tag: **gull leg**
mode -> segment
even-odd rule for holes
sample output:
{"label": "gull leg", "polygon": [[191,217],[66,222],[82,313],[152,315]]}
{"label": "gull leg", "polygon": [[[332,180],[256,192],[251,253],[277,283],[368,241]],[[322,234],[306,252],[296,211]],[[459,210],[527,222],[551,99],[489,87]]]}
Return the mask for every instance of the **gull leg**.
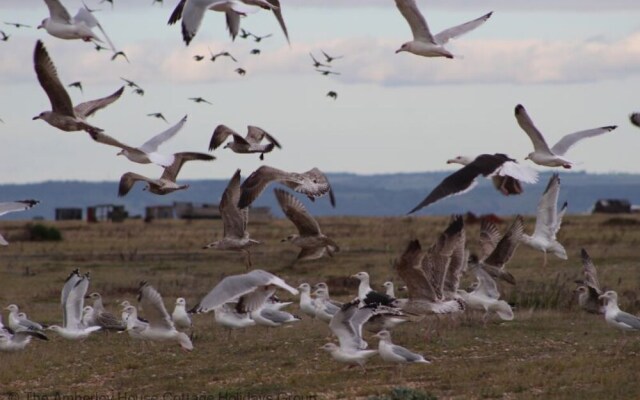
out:
{"label": "gull leg", "polygon": [[265,160],[264,159],[264,153],[261,153],[259,158],[260,158],[261,161]]}
{"label": "gull leg", "polygon": [[547,266],[548,259],[547,258],[547,253],[548,252],[544,251],[544,257],[543,268]]}

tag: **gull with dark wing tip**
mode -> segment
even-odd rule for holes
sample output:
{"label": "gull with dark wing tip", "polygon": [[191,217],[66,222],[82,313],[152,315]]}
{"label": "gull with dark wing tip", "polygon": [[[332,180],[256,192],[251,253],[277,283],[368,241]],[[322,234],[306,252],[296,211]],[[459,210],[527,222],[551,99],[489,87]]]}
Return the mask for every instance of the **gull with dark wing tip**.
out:
{"label": "gull with dark wing tip", "polygon": [[523,234],[521,239],[524,244],[532,248],[543,252],[544,256],[544,260],[543,267],[547,265],[547,253],[549,252],[564,260],[568,259],[566,251],[562,245],[557,241],[556,236],[561,226],[562,219],[567,209],[568,204],[566,201],[558,212],[557,205],[560,189],[560,179],[558,173],[552,175],[546,188],[538,204],[535,228],[533,235]]}
{"label": "gull with dark wing tip", "polygon": [[289,242],[302,249],[297,256],[297,261],[312,260],[318,259],[327,254],[332,257],[334,253],[339,252],[339,247],[336,242],[322,233],[318,223],[308,212],[302,203],[292,195],[283,189],[277,188],[274,191],[278,202],[282,210],[288,219],[296,226],[298,233],[287,236],[282,242]]}
{"label": "gull with dark wing tip", "polygon": [[117,195],[121,197],[126,195],[137,181],[142,181],[148,184],[143,190],[159,195],[165,195],[178,190],[183,190],[188,188],[189,184],[179,185],[176,182],[177,177],[184,163],[188,161],[198,160],[205,161],[211,161],[216,158],[205,153],[183,152],[174,154],[174,162],[169,166],[164,168],[163,173],[159,179],[152,179],[132,172],[128,172],[121,176]]}
{"label": "gull with dark wing tip", "polygon": [[[482,268],[493,277],[514,285],[516,284],[515,277],[505,269],[506,264],[510,261],[522,239],[524,228],[524,221],[522,216],[517,215],[513,222],[502,237],[494,223],[484,219],[481,224],[481,240],[483,252],[487,251],[480,259]],[[492,246],[491,250],[489,246]]]}
{"label": "gull with dark wing tip", "polygon": [[629,117],[630,121],[634,126],[639,127],[640,127],[640,113],[632,113]]}
{"label": "gull with dark wing tip", "polygon": [[152,117],[153,117],[164,120],[167,124],[168,122],[167,120],[162,113],[158,112],[154,113],[150,113],[146,115]]}
{"label": "gull with dark wing tip", "polygon": [[331,186],[326,175],[317,168],[312,169],[303,173],[291,173],[267,166],[262,166],[255,171],[242,183],[240,200],[238,204],[239,208],[246,208],[257,199],[270,183],[274,181],[279,182],[297,192],[305,195],[312,201],[319,197],[329,194],[331,206],[335,207],[335,197]]}
{"label": "gull with dark wing tip", "polygon": [[228,303],[236,302],[236,311],[240,313],[247,313],[261,308],[266,301],[273,295],[278,288],[283,289],[294,295],[298,295],[298,290],[290,286],[282,279],[275,275],[263,270],[257,269],[244,274],[227,276],[220,281],[189,313],[207,313]]}
{"label": "gull with dark wing tip", "polygon": [[[465,193],[473,189],[476,186],[478,177],[508,176],[519,181],[530,183],[537,183],[538,175],[536,171],[528,167],[520,165],[513,159],[504,154],[497,153],[495,154],[481,154],[462,168],[447,177],[435,188],[429,194],[425,199],[410,211],[409,214],[413,213],[429,205],[447,197]],[[500,192],[504,192],[508,188],[502,188]],[[463,161],[456,159],[460,163],[469,161],[467,160]],[[517,194],[514,192],[508,191],[512,194]]]}
{"label": "gull with dark wing tip", "polygon": [[321,51],[325,58],[328,64],[335,60],[344,58],[344,56],[332,56],[328,55],[325,51],[321,50]]}
{"label": "gull with dark wing tip", "polygon": [[[517,195],[523,193],[522,185],[519,180],[510,176],[506,175],[492,175],[491,178],[495,188],[499,191],[506,196],[513,195]],[[457,157],[447,160],[447,164],[460,164],[464,166],[468,165],[476,159],[466,156],[455,156]]]}
{"label": "gull with dark wing tip", "polygon": [[99,143],[120,148],[122,150],[116,155],[123,155],[132,162],[143,164],[153,163],[165,167],[169,167],[175,160],[175,156],[158,153],[158,147],[176,135],[182,128],[186,122],[188,116],[184,116],[177,124],[153,137],[139,147],[132,147],[122,143],[103,133],[89,133],[93,140]]}
{"label": "gull with dark wing tip", "polygon": [[205,103],[211,105],[212,105],[212,103],[201,97],[191,97],[193,98],[189,98],[189,100],[194,101],[196,103]]}
{"label": "gull with dark wing tip", "polygon": [[85,122],[86,118],[117,100],[123,94],[124,86],[110,96],[99,99],[82,103],[74,107],[68,94],[58,77],[56,69],[47,51],[42,42],[38,40],[35,47],[34,54],[34,65],[38,80],[48,97],[52,107],[52,111],[44,111],[32,119],[41,119],[53,126],[64,131],[75,131],[84,130],[88,132],[101,132],[102,129],[92,126]]}
{"label": "gull with dark wing tip", "polygon": [[395,301],[396,299],[385,294],[373,290],[370,285],[370,275],[366,272],[362,271],[351,276],[359,280],[358,293],[357,299],[359,300],[359,307],[372,306],[379,306],[380,305],[390,307],[394,307],[398,304]]}
{"label": "gull with dark wing tip", "polygon": [[452,59],[455,56],[443,47],[448,41],[471,31],[478,27],[491,17],[492,11],[476,19],[454,27],[445,30],[435,35],[432,35],[424,17],[418,8],[415,0],[396,0],[396,6],[409,25],[413,35],[413,40],[405,43],[395,53],[405,52],[409,52],[416,55],[427,57],[444,57]]}
{"label": "gull with dark wing tip", "polygon": [[529,137],[534,147],[534,151],[528,154],[526,158],[539,165],[551,167],[561,167],[569,169],[575,164],[564,157],[565,153],[578,142],[584,139],[600,135],[615,130],[618,126],[605,126],[588,130],[580,131],[563,136],[554,146],[550,148],[541,132],[536,127],[523,106],[518,104],[515,109],[515,116],[519,125]]}
{"label": "gull with dark wing tip", "polygon": [[618,294],[614,291],[610,290],[599,296],[600,299],[606,301],[605,312],[605,320],[609,325],[624,331],[640,331],[640,318],[631,314],[621,311],[618,305]]}
{"label": "gull with dark wing tip", "polygon": [[242,251],[246,253],[247,258],[246,263],[248,269],[251,265],[250,247],[261,243],[250,238],[247,230],[247,226],[249,214],[248,208],[239,208],[238,203],[240,196],[240,170],[238,169],[230,180],[222,196],[219,206],[220,215],[223,221],[223,238],[206,245],[204,249],[212,248],[222,250]]}
{"label": "gull with dark wing tip", "polygon": [[80,39],[86,41],[103,42],[91,29],[95,27],[98,27],[114,53],[116,49],[103,28],[90,10],[83,4],[75,16],[71,17],[69,13],[59,0],[44,0],[49,10],[50,17],[43,20],[37,29],[43,28],[51,35],[58,38],[69,40]]}
{"label": "gull with dark wing tip", "polygon": [[106,2],[110,4],[112,9],[113,9],[114,5],[114,0],[101,0],[99,4],[105,3]]}
{"label": "gull with dark wing tip", "polygon": [[[234,152],[241,154],[260,153],[260,160],[264,160],[264,154],[272,151],[275,147],[282,148],[280,144],[272,135],[260,128],[255,126],[247,126],[247,134],[244,138],[230,128],[221,124],[216,127],[211,137],[209,147],[209,151],[216,150],[230,135],[234,139],[223,147],[228,148]],[[265,138],[268,144],[260,144]]]}
{"label": "gull with dark wing tip", "polygon": [[[30,200],[20,200],[8,202],[0,202],[0,216],[13,212],[23,211],[27,210],[40,203],[38,200],[28,199]],[[1,234],[0,237],[0,245],[8,246],[8,243]]]}
{"label": "gull with dark wing tip", "polygon": [[583,267],[582,273],[583,271],[584,280],[575,281],[581,285],[574,290],[578,293],[578,303],[581,308],[589,313],[598,314],[605,314],[605,308],[599,296],[603,293],[598,280],[596,267],[584,247],[581,251],[581,255]]}
{"label": "gull with dark wing tip", "polygon": [[48,337],[42,333],[37,331],[31,331],[27,330],[18,332],[12,330],[5,327],[2,322],[2,317],[0,314],[0,351],[6,352],[10,352],[22,350],[28,345],[33,337],[47,341]]}
{"label": "gull with dark wing tip", "polygon": [[15,304],[11,304],[4,309],[9,311],[8,323],[10,330],[11,328],[14,332],[29,331],[36,331],[40,332],[44,330],[44,328],[42,324],[29,320],[24,313],[20,313],[19,307]]}

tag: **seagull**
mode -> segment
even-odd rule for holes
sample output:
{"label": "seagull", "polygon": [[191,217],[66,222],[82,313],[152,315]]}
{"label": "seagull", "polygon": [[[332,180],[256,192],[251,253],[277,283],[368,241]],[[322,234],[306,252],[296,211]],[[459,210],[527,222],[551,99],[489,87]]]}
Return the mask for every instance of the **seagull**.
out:
{"label": "seagull", "polygon": [[312,53],[309,53],[309,54],[313,61],[313,63],[312,65],[317,69],[320,67],[331,68],[331,65],[322,63],[317,60]]}
{"label": "seagull", "polygon": [[176,299],[176,301],[173,313],[171,315],[171,319],[176,327],[180,329],[192,329],[193,325],[190,317],[186,310],[186,300],[181,297]]}
{"label": "seagull", "polygon": [[121,331],[125,330],[125,326],[120,319],[116,318],[116,316],[109,312],[105,309],[103,304],[101,295],[96,292],[89,294],[88,298],[94,301],[92,308],[93,308],[93,317],[95,324],[100,327],[104,330],[112,330]]}
{"label": "seagull", "polygon": [[502,237],[495,224],[487,220],[483,220],[481,224],[481,246],[484,253],[480,259],[482,262],[482,268],[493,277],[514,285],[516,284],[515,277],[505,269],[506,264],[511,260],[518,246],[522,240],[524,229],[524,221],[522,216],[517,215],[513,222]]}
{"label": "seagull", "polygon": [[236,312],[234,308],[230,304],[232,303],[226,303],[214,309],[214,319],[217,324],[232,330],[237,329],[241,329],[256,325],[256,321],[253,320],[248,313],[242,313]]}
{"label": "seagull", "polygon": [[261,54],[261,50],[256,48],[257,49],[252,49],[250,52],[250,54],[254,55],[258,55]]}
{"label": "seagull", "polygon": [[189,100],[194,101],[196,103],[205,103],[211,105],[212,105],[212,103],[201,97],[192,97],[194,98],[189,98]]}
{"label": "seagull", "polygon": [[202,55],[195,55],[194,54],[193,59],[198,62],[203,60],[206,57]]}
{"label": "seagull", "polygon": [[[168,24],[171,25],[182,19],[182,35],[186,45],[189,45],[198,30],[207,9],[225,13],[227,27],[233,40],[238,35],[240,28],[240,17],[256,11],[253,6],[272,10],[286,38],[288,43],[290,43],[288,32],[282,13],[280,0],[181,0],[176,7],[170,17]],[[253,35],[243,30],[241,36],[243,39]]]}
{"label": "seagull", "polygon": [[140,88],[137,88],[133,90],[133,93],[137,94],[141,96],[144,96],[144,90]]}
{"label": "seagull", "polygon": [[391,336],[390,332],[386,330],[382,330],[373,336],[379,339],[378,353],[384,361],[403,364],[412,363],[421,363],[430,364],[431,362],[426,360],[421,354],[414,353],[403,347],[393,344],[391,340]]}
{"label": "seagull", "polygon": [[514,315],[510,305],[505,301],[500,299],[500,294],[498,290],[496,282],[480,263],[477,257],[472,255],[469,260],[469,267],[476,277],[476,285],[474,290],[469,293],[463,290],[459,290],[458,292],[464,300],[467,307],[471,309],[480,310],[485,312],[483,319],[484,324],[488,321],[491,312],[495,312],[502,320],[513,321]]}
{"label": "seagull", "polygon": [[136,88],[140,88],[140,86],[135,82],[131,80],[124,78],[121,77],[120,79],[125,82],[127,87]]}
{"label": "seagull", "polygon": [[341,73],[337,72],[335,72],[327,70],[316,69],[316,71],[321,73],[322,75],[327,76],[331,74],[336,75],[341,75]]}
{"label": "seagull", "polygon": [[343,56],[332,56],[328,55],[325,51],[321,50],[321,51],[325,58],[327,62],[327,63],[331,63],[333,61],[337,59],[341,59],[345,57]]}
{"label": "seagull", "polygon": [[242,68],[238,68],[234,70],[238,75],[242,76],[246,75],[246,70]]}
{"label": "seagull", "polygon": [[333,91],[329,91],[326,95],[326,96],[331,98],[335,100],[339,97],[338,96],[337,92]]}
{"label": "seagull", "polygon": [[7,25],[13,26],[18,29],[23,27],[26,28],[31,28],[32,26],[20,23],[8,22],[4,22],[6,26]]}
{"label": "seagull", "polygon": [[137,181],[144,181],[148,185],[142,190],[147,190],[152,193],[159,195],[165,195],[178,190],[183,190],[188,188],[189,184],[179,185],[176,182],[177,176],[185,162],[194,160],[211,161],[216,158],[207,154],[190,152],[174,153],[174,162],[169,166],[164,168],[163,173],[159,179],[152,179],[135,173],[129,172],[122,175],[119,183],[118,196],[122,197],[126,195]]}
{"label": "seagull", "polygon": [[94,46],[95,50],[99,52],[103,50],[108,50],[108,48],[104,47],[97,43],[94,43]]}
{"label": "seagull", "polygon": [[149,326],[149,322],[141,319],[138,315],[136,307],[129,305],[124,306],[122,314],[127,326],[126,330],[130,337],[134,339],[138,339],[142,340],[146,338],[142,334]]}
{"label": "seagull", "polygon": [[250,35],[253,36],[255,42],[260,42],[264,39],[268,38],[272,36],[272,34],[268,34],[263,36],[260,36],[253,34]]}
{"label": "seagull", "polygon": [[2,37],[1,36],[0,40],[5,42],[9,39],[11,35],[7,35],[4,31],[0,30],[0,34]]}
{"label": "seagull", "polygon": [[230,58],[235,62],[237,62],[237,59],[235,58],[227,51],[220,52],[214,55],[210,48],[209,51],[211,56],[210,61],[215,62],[218,57],[226,57]]}
{"label": "seagull", "polygon": [[117,58],[117,57],[121,56],[128,62],[126,63],[130,63],[130,61],[127,56],[124,52],[125,51],[118,51],[114,53],[111,58],[111,61],[115,61]]}
{"label": "seagull", "polygon": [[300,321],[300,318],[290,313],[283,311],[272,309],[274,308],[265,307],[266,303],[263,303],[259,309],[251,311],[250,314],[251,318],[259,325],[273,327],[277,327],[286,324]]}
{"label": "seagull", "polygon": [[22,350],[30,343],[32,336],[42,340],[48,340],[47,336],[40,332],[27,330],[18,332],[12,330],[5,327],[2,322],[2,317],[0,314],[0,351],[9,352]]}
{"label": "seagull", "polygon": [[435,35],[432,35],[425,19],[418,8],[415,0],[396,0],[396,5],[402,15],[406,20],[410,27],[413,35],[413,40],[405,43],[395,53],[405,52],[409,52],[416,55],[427,57],[445,57],[451,59],[455,57],[443,47],[448,41],[473,30],[482,24],[491,17],[492,11],[476,19],[454,27],[445,30]]}
{"label": "seagull", "polygon": [[640,331],[640,318],[620,310],[618,303],[618,294],[614,291],[610,290],[599,296],[600,299],[606,301],[605,312],[605,319],[608,324],[616,328],[626,331]]}
{"label": "seagull", "polygon": [[238,169],[230,180],[222,196],[219,206],[220,215],[223,221],[223,238],[205,245],[203,249],[213,248],[219,250],[244,251],[247,257],[246,262],[247,268],[251,266],[250,246],[260,244],[260,242],[250,238],[247,229],[246,231],[249,214],[248,208],[238,208],[237,204],[240,196],[240,170]]}
{"label": "seagull", "polygon": [[618,127],[614,125],[607,126],[576,132],[563,136],[554,146],[550,148],[541,132],[535,126],[524,107],[518,103],[515,109],[515,116],[519,125],[529,137],[533,144],[534,148],[534,152],[529,153],[526,158],[539,165],[551,167],[561,167],[569,169],[575,164],[564,157],[565,153],[578,142],[584,139],[600,135],[612,131]]}
{"label": "seagull", "polygon": [[390,297],[393,298],[395,298],[394,284],[390,281],[387,281],[383,283],[382,287],[386,288],[385,289],[385,294]]}
{"label": "seagull", "polygon": [[186,122],[187,116],[185,115],[177,124],[151,138],[139,147],[134,147],[124,144],[109,136],[103,133],[89,133],[93,140],[99,143],[120,148],[122,150],[116,155],[122,155],[131,161],[136,163],[145,164],[153,163],[163,167],[169,167],[175,162],[175,155],[166,155],[158,153],[158,147],[176,135],[182,128]]}
{"label": "seagull", "polygon": [[[491,178],[495,188],[499,191],[505,196],[522,194],[523,190],[521,184],[519,180],[507,175],[493,175]],[[457,156],[457,157],[447,160],[447,164],[460,164],[464,166],[471,164],[474,160],[474,158],[466,156]]]}
{"label": "seagull", "polygon": [[315,300],[311,296],[311,289],[309,283],[302,283],[296,288],[300,291],[299,307],[302,312],[311,317],[316,318],[316,309]]}
{"label": "seagull", "polygon": [[538,204],[535,229],[533,235],[523,234],[521,239],[524,244],[528,246],[544,253],[544,261],[543,266],[547,266],[547,253],[549,252],[564,260],[568,259],[567,253],[562,245],[556,239],[556,235],[561,226],[562,219],[567,209],[568,204],[566,201],[558,212],[557,205],[560,188],[560,179],[558,173],[552,175],[546,188]]}
{"label": "seagull", "polygon": [[[275,147],[282,148],[280,144],[274,137],[264,130],[255,126],[247,126],[247,136],[243,137],[230,128],[221,124],[216,127],[211,137],[209,145],[209,151],[217,149],[230,135],[234,140],[226,144],[223,148],[230,148],[233,152],[241,154],[260,153],[260,160],[264,160],[264,154],[272,151]],[[260,144],[265,138],[268,144]]]}
{"label": "seagull", "polygon": [[629,117],[631,123],[637,127],[640,127],[640,113],[632,113]]}
{"label": "seagull", "polygon": [[335,314],[340,310],[340,306],[338,306],[332,302],[329,298],[328,293],[325,289],[320,288],[315,290],[314,294],[316,298],[314,302],[315,310],[315,317],[325,322],[329,323]]}
{"label": "seagull", "polygon": [[167,120],[162,113],[158,112],[154,113],[150,113],[146,115],[152,117],[153,117],[164,120],[167,124],[168,122]]}
{"label": "seagull", "polygon": [[299,294],[298,290],[292,287],[280,278],[264,270],[256,269],[244,274],[228,276],[222,279],[189,313],[207,313],[227,303],[233,302],[237,302],[236,311],[240,313],[250,312],[260,308],[267,299],[272,296],[277,288],[283,289],[294,295]]}
{"label": "seagull", "polygon": [[244,29],[241,28],[240,30],[239,37],[243,39],[247,39],[248,37],[253,36],[253,34],[249,32]]}
{"label": "seagull", "polygon": [[297,228],[299,234],[292,234],[281,240],[283,242],[290,242],[301,249],[297,257],[297,261],[312,260],[318,259],[327,254],[332,257],[334,253],[339,252],[339,247],[336,242],[322,233],[319,224],[309,213],[301,202],[288,192],[277,187],[274,191],[276,198],[283,212],[286,216]]}
{"label": "seagull", "polygon": [[114,53],[115,47],[99,22],[85,4],[73,18],[59,0],[44,0],[49,10],[50,17],[43,20],[37,29],[45,29],[51,35],[58,38],[69,40],[80,39],[84,41],[102,42],[101,38],[96,35],[91,28],[98,27]]}
{"label": "seagull", "polygon": [[581,308],[589,313],[598,314],[605,314],[605,309],[599,297],[603,294],[598,280],[596,267],[584,247],[581,252],[584,279],[576,282],[582,284],[574,291],[578,292],[578,303]]}
{"label": "seagull", "polygon": [[63,325],[50,325],[47,329],[55,332],[65,339],[72,340],[79,340],[87,338],[93,332],[100,330],[100,326],[85,327],[82,323],[82,315],[84,307],[84,300],[89,284],[90,279],[88,274],[80,275],[78,269],[75,269],[66,280],[61,293],[61,304],[63,312]]}
{"label": "seagull", "polygon": [[[29,209],[40,203],[38,200],[28,199],[30,200],[20,200],[8,202],[0,202],[0,216],[13,212],[24,211]],[[8,243],[1,234],[0,237],[0,245],[6,246]]]}
{"label": "seagull", "polygon": [[497,153],[495,154],[482,154],[478,156],[471,162],[466,165],[446,178],[437,186],[432,190],[426,198],[409,212],[409,214],[413,213],[429,205],[449,196],[465,193],[475,187],[477,178],[480,176],[488,177],[496,175],[501,176],[509,176],[517,180],[529,183],[533,183],[537,182],[537,172],[527,167],[519,165],[516,161],[504,154]]}
{"label": "seagull", "polygon": [[79,81],[77,81],[72,83],[66,86],[69,87],[73,87],[78,88],[82,93],[83,91],[82,83]]}
{"label": "seagull", "polygon": [[249,206],[266,188],[271,182],[275,181],[279,182],[297,192],[305,195],[312,201],[328,193],[330,198],[331,205],[335,208],[335,197],[333,191],[326,175],[317,168],[301,173],[291,173],[267,166],[261,166],[248,177],[241,185],[241,194],[238,207],[245,208]]}
{"label": "seagull", "polygon": [[15,332],[28,331],[34,331],[41,332],[45,329],[42,324],[29,320],[24,313],[20,313],[18,305],[11,304],[4,309],[9,310],[9,318],[8,322],[9,328]]}
{"label": "seagull", "polygon": [[103,130],[86,123],[85,119],[101,109],[116,101],[123,94],[124,86],[109,96],[99,99],[82,103],[74,107],[68,94],[57,75],[56,69],[47,51],[42,42],[38,40],[35,47],[34,54],[34,66],[40,84],[45,91],[50,101],[52,107],[52,111],[44,111],[32,119],[41,119],[53,126],[64,131],[75,131],[84,130],[88,132],[100,132]]}
{"label": "seagull", "polygon": [[145,339],[156,340],[167,340],[176,341],[183,350],[189,351],[193,350],[193,345],[190,339],[185,333],[177,331],[165,307],[160,293],[147,282],[144,281],[140,283],[138,299],[141,308],[144,310],[145,316],[148,320],[148,325],[144,327],[138,332],[141,337]]}
{"label": "seagull", "polygon": [[372,305],[376,306],[381,305],[389,307],[393,307],[397,305],[394,298],[382,293],[374,291],[370,286],[370,275],[366,272],[359,272],[351,277],[360,280],[358,291],[359,306],[363,307]]}

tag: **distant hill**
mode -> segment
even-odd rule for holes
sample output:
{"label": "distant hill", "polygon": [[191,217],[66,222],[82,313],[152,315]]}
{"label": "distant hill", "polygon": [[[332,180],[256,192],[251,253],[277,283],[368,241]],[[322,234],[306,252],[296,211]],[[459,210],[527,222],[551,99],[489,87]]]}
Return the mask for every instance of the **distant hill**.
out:
{"label": "distant hill", "polygon": [[[41,183],[0,185],[0,201],[32,198],[41,200],[41,204],[29,212],[8,214],[2,219],[28,219],[39,216],[49,219],[54,219],[54,209],[58,207],[83,207],[99,204],[124,204],[130,215],[143,214],[145,205],[170,204],[175,201],[184,201],[217,203],[227,182],[222,180],[193,180],[183,182],[190,184],[190,189],[165,196],[156,196],[142,190],[143,185],[139,184],[124,198],[117,197],[117,182],[50,181]],[[332,209],[327,198],[318,199],[312,204],[304,199],[314,215],[392,216],[405,214],[425,197],[448,173],[444,172],[426,172],[396,174],[360,175],[345,173],[328,174],[337,197],[337,207]],[[491,181],[483,179],[474,190],[466,194],[449,198],[419,211],[417,215],[441,215],[471,211],[478,214],[486,213],[507,214],[534,214],[539,197],[552,173],[543,173],[538,184],[525,186],[525,193],[519,196],[504,197],[492,187]],[[588,213],[598,198],[620,198],[629,200],[633,204],[640,204],[640,175],[626,174],[590,174],[582,172],[561,173],[562,184],[560,200],[569,202],[569,213]],[[273,185],[256,201],[255,205],[272,207],[274,214],[281,215],[272,190]]]}

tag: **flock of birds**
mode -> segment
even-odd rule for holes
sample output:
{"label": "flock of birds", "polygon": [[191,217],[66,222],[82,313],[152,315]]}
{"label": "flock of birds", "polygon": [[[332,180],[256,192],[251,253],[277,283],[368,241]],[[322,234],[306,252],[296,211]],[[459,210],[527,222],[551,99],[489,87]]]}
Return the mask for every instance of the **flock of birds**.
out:
{"label": "flock of birds", "polygon": [[[339,342],[322,346],[336,361],[364,367],[366,361],[377,354],[385,361],[401,364],[430,363],[428,359],[392,342],[390,333],[403,323],[420,321],[429,314],[459,314],[471,309],[483,312],[485,324],[494,315],[507,322],[515,317],[511,305],[500,298],[498,282],[515,285],[517,279],[505,268],[521,243],[543,253],[546,266],[548,253],[566,260],[568,254],[556,238],[568,205],[565,201],[559,208],[560,176],[553,174],[539,201],[533,235],[526,234],[523,217],[517,215],[504,234],[490,221],[483,221],[480,228],[478,255],[469,253],[463,218],[455,215],[435,242],[425,250],[418,240],[412,240],[395,263],[394,269],[406,285],[407,298],[396,297],[393,282],[384,283],[385,292],[372,290],[368,273],[360,272],[353,276],[361,282],[353,300],[343,303],[330,298],[328,285],[303,283],[295,288],[270,272],[258,269],[224,278],[192,308],[187,309],[185,298],[176,299],[174,312],[170,315],[159,292],[147,282],[140,283],[137,307],[127,301],[123,302],[121,315],[117,316],[106,310],[100,293],[87,294],[91,277],[74,269],[61,290],[62,325],[45,325],[32,321],[13,303],[7,307],[9,313],[6,327],[0,322],[0,351],[23,350],[34,339],[48,340],[47,331],[52,331],[69,340],[79,340],[101,330],[118,330],[136,339],[174,341],[186,350],[194,349],[192,315],[213,312],[217,323],[229,329],[244,329],[257,325],[277,327],[296,323],[300,318],[282,309],[292,303],[280,302],[275,293],[280,290],[299,296],[299,308],[303,313],[327,325]],[[34,52],[34,66],[38,80],[50,101],[52,109],[34,116],[63,131],[85,131],[95,142],[120,148],[119,153],[134,163],[155,164],[164,169],[160,178],[152,179],[130,171],[122,175],[118,190],[120,196],[125,196],[138,181],[146,182],[145,190],[161,195],[188,188],[176,182],[185,161],[210,161],[215,158],[207,153],[187,152],[165,155],[157,149],[179,132],[187,120],[186,116],[175,125],[135,148],[105,134],[104,130],[88,123],[87,118],[117,100],[123,94],[124,86],[111,95],[74,106],[42,41],[38,40]],[[250,237],[248,230],[249,207],[271,183],[276,182],[312,200],[328,195],[331,205],[337,204],[327,176],[318,167],[298,174],[263,165],[242,181],[240,169],[235,172],[223,193],[219,206],[223,222],[223,237],[203,247],[245,253],[247,269],[252,266],[250,248],[261,243]],[[471,157],[459,156],[447,161],[463,165],[436,186],[409,214],[449,197],[469,191],[481,176],[491,178],[497,190],[504,195],[517,195],[523,192],[522,183],[536,183],[538,173],[505,154],[497,153]],[[256,36],[240,28],[241,17],[261,8],[272,11],[288,41],[289,37],[279,0],[180,0],[170,19],[170,23],[181,22],[183,40],[188,45],[194,39],[207,10],[225,13],[230,36],[253,37],[257,43],[269,36]],[[279,187],[273,191],[286,217],[295,225],[297,232],[282,240],[301,248],[296,261],[310,260],[333,255],[340,250],[338,243],[323,233],[318,222],[294,194]],[[395,0],[398,9],[411,28],[413,40],[402,45],[398,51],[426,57],[455,57],[443,46],[450,40],[479,27],[491,17],[492,13],[433,35],[414,0]],[[601,290],[595,267],[587,252],[582,249],[583,275],[576,290],[580,306],[587,312],[604,315],[606,322],[623,330],[640,330],[640,318],[619,310],[616,292]],[[617,126],[605,126],[568,134],[550,147],[522,105],[516,105],[515,120],[532,141],[534,150],[525,158],[540,166],[570,168],[575,164],[564,155],[579,141],[613,131]],[[58,0],[44,0],[51,14],[40,26],[54,37],[103,43],[91,29],[98,26],[114,53],[118,53],[91,11],[85,5],[73,19]],[[260,158],[282,145],[275,137],[259,127],[248,125],[246,137],[224,125],[218,125],[210,140],[209,151],[223,146],[238,154],[260,154]],[[32,208],[37,200],[0,203],[0,214]],[[333,74],[330,63],[337,58],[324,53],[326,65],[311,55],[315,68],[325,75]],[[379,340],[377,350],[369,348],[362,330],[372,331]],[[475,283],[467,291],[460,287],[461,278],[466,272],[475,275]],[[211,54],[211,61],[223,56],[236,60],[229,52]],[[640,126],[640,114],[632,114],[631,122]],[[128,87],[144,92],[136,83],[127,80]],[[204,98],[191,98],[196,103],[208,103]],[[92,306],[84,306],[85,297],[94,301]]]}

